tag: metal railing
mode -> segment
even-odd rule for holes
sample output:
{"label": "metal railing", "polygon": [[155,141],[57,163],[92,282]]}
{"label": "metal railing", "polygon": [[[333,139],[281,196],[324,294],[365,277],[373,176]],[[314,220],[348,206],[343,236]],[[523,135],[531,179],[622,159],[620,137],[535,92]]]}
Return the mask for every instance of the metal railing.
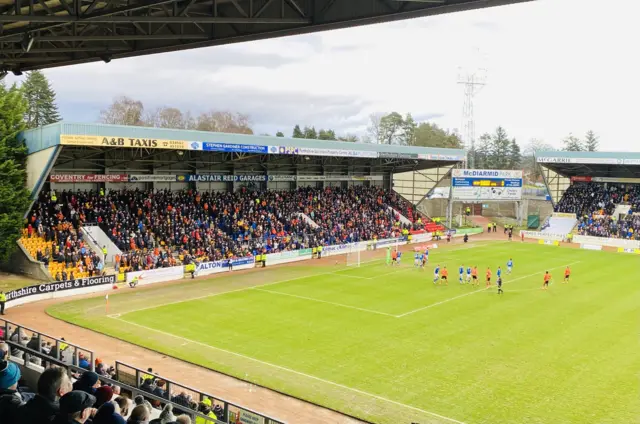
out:
{"label": "metal railing", "polygon": [[[120,387],[122,392],[132,399],[136,396],[141,395],[151,403],[162,408],[167,404],[172,404],[174,411],[181,411],[190,416],[194,421],[197,416],[208,424],[235,424],[245,418],[266,424],[286,424],[286,423],[212,395],[200,391],[152,373],[154,380],[163,380],[166,385],[164,398],[155,394],[142,387],[143,381],[150,373],[134,366],[116,360],[115,367],[115,375],[111,378],[100,376],[100,380],[105,384]],[[0,319],[0,328],[2,332],[0,339],[5,341],[11,347],[11,358],[23,361],[25,367],[36,370],[40,367],[58,366],[67,369],[70,375],[95,370],[95,353],[90,350],[7,320]],[[175,394],[186,393],[190,398],[199,403],[209,398],[212,408],[219,404],[223,411],[223,417],[214,418],[201,414],[195,409],[180,402],[174,402]],[[89,368],[84,368],[78,366],[81,353],[89,363]],[[37,340],[37,349],[27,347],[27,340]],[[43,345],[55,348],[54,354],[43,349]]]}

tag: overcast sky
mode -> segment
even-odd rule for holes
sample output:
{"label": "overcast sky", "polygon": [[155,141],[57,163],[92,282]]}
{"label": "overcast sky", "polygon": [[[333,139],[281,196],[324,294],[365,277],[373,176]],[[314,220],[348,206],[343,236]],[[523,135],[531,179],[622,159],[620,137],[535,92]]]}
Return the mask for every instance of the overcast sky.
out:
{"label": "overcast sky", "polygon": [[166,105],[199,112],[210,109],[223,109],[250,114],[256,133],[283,131],[288,136],[296,123],[334,129],[339,133],[364,133],[370,113],[392,111],[411,112],[416,119],[429,120],[449,129],[462,128],[463,89],[457,82],[460,68],[487,68],[487,84],[475,99],[477,137],[501,125],[523,145],[535,137],[559,147],[562,138],[571,133],[580,137],[591,128],[601,137],[602,149],[640,151],[636,125],[640,95],[640,61],[638,54],[640,27],[635,21],[640,9],[639,0],[540,0],[530,3],[308,35],[119,60],[56,69],[45,71],[58,95],[58,102],[65,121],[93,122],[113,98],[123,94],[142,101],[148,109]]}

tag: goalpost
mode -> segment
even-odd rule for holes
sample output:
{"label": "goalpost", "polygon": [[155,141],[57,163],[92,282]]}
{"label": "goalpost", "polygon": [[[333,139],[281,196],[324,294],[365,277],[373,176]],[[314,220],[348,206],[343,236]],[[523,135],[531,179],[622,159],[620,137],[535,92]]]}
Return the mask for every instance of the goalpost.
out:
{"label": "goalpost", "polygon": [[[361,252],[364,250],[376,250],[377,246],[375,241],[370,241],[366,242],[362,242],[356,243],[351,244],[347,252],[346,257],[346,266],[351,266],[360,267],[363,262],[361,260]],[[389,245],[382,248],[386,253],[386,249],[392,249],[397,253],[399,249],[399,244],[397,239],[393,246]]]}
{"label": "goalpost", "polygon": [[349,246],[349,249],[346,255],[346,266],[351,266],[360,267],[361,263],[361,243],[354,243]]}

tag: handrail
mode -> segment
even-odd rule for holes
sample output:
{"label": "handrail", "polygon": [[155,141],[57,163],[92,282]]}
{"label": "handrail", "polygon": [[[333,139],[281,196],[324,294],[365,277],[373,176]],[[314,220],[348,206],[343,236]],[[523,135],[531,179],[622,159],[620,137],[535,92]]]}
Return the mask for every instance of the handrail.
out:
{"label": "handrail", "polygon": [[[217,396],[213,396],[175,381],[160,376],[154,373],[154,377],[164,380],[167,384],[167,398],[163,398],[148,392],[140,388],[141,381],[140,376],[148,372],[124,362],[115,361],[116,380],[100,376],[100,380],[110,384],[119,386],[125,390],[165,404],[172,404],[175,409],[183,411],[187,410],[192,417],[196,416],[207,419],[207,424],[233,424],[232,417],[233,413],[230,408],[238,410],[237,415],[246,412],[263,418],[265,424],[286,424],[285,422],[272,418],[263,414],[231,402]],[[95,372],[95,353],[90,350],[38,331],[4,319],[0,319],[0,326],[4,331],[4,340],[9,346],[25,353],[24,366],[29,368],[29,356],[35,356],[47,363],[53,363],[71,371],[84,372],[88,370],[78,367],[79,350],[89,353],[91,357],[90,370]],[[199,395],[199,402],[206,397],[223,405],[224,415],[224,421],[214,420],[187,407],[171,401],[171,395],[170,390],[172,385],[190,391]],[[9,340],[12,333],[15,329],[28,331],[38,336],[38,342],[39,350],[42,345],[42,337],[56,341],[56,356],[54,357],[40,351],[32,349],[15,342]],[[76,365],[66,363],[61,360],[60,343],[65,344],[74,349],[73,361]],[[123,372],[122,367],[128,367],[135,371],[135,387],[117,378]]]}
{"label": "handrail", "polygon": [[[183,411],[188,408],[184,406],[160,397],[148,392],[101,375],[99,375],[99,380],[111,386],[116,386],[120,387],[122,391],[131,393],[131,400],[139,395],[143,396],[146,400],[158,401],[162,405],[171,404],[175,410]],[[70,373],[69,377],[72,378],[71,373],[83,373],[89,371],[83,368],[65,363],[46,354],[26,347],[12,341],[4,340],[10,347],[24,351],[27,355],[38,357],[44,362],[66,369]],[[197,417],[205,419],[208,424],[230,424],[230,423],[212,418],[195,411],[189,409],[188,415],[193,419]],[[36,369],[29,366],[31,362],[23,358],[23,366],[30,369]],[[10,356],[9,360],[12,360]]]}

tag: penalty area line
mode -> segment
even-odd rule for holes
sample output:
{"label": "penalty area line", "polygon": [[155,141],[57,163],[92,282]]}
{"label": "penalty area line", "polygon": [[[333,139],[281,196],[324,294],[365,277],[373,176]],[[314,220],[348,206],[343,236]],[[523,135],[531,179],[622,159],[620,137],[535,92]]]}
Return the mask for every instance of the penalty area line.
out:
{"label": "penalty area line", "polygon": [[242,354],[206,344],[201,342],[149,327],[122,319],[109,316],[110,318],[151,331],[171,337],[180,340],[214,350],[245,359],[267,366],[321,382],[379,400],[419,412],[456,424],[467,424],[461,421],[413,406],[405,404],[380,396],[325,379],[261,360]]}

